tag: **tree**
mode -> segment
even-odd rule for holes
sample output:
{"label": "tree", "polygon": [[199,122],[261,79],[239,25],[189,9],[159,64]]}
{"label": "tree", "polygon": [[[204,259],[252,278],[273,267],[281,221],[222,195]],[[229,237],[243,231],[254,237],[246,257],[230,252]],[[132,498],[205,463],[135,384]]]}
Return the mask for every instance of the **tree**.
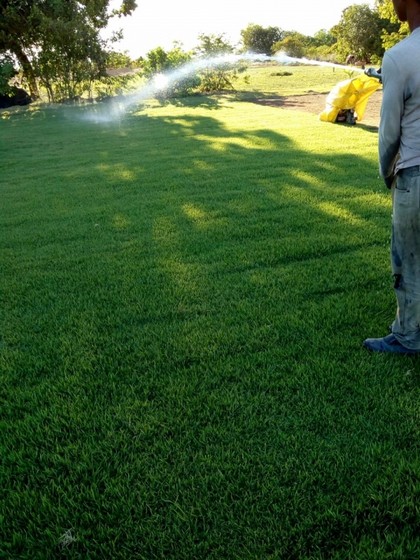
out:
{"label": "tree", "polygon": [[159,46],[149,51],[146,56],[143,66],[144,73],[146,77],[150,77],[159,72],[167,70],[170,66],[168,59],[168,54],[163,48]]}
{"label": "tree", "polygon": [[10,56],[4,55],[0,57],[0,95],[6,95],[10,93],[13,87],[10,85],[10,81],[17,73],[14,67],[13,61]]}
{"label": "tree", "polygon": [[160,46],[148,52],[143,63],[143,71],[145,76],[153,83],[160,74],[164,75],[162,80],[158,80],[162,85],[156,90],[156,97],[162,98],[182,96],[190,94],[192,90],[200,84],[199,79],[192,71],[188,72],[186,65],[192,60],[192,53],[183,51],[180,43],[175,43],[173,49],[166,51]]}
{"label": "tree", "polygon": [[306,50],[310,42],[310,38],[300,33],[296,32],[285,32],[282,40],[277,42],[273,46],[273,52],[281,51],[290,57],[301,58],[306,55]]}
{"label": "tree", "polygon": [[314,46],[320,47],[323,46],[331,46],[335,44],[337,40],[331,32],[326,30],[327,29],[322,29],[315,33],[313,38],[314,40]]}
{"label": "tree", "polygon": [[336,37],[333,36],[331,32],[325,29],[321,29],[310,38],[311,40],[306,49],[306,56],[312,59],[333,62],[337,62],[336,50],[335,46],[337,41]]}
{"label": "tree", "polygon": [[133,66],[133,62],[130,57],[127,51],[123,53],[115,51],[107,52],[106,63],[107,68],[129,68]]}
{"label": "tree", "polygon": [[409,27],[407,22],[400,22],[395,12],[393,5],[392,0],[377,0],[376,5],[378,13],[383,23],[382,33],[381,37],[382,41],[382,45],[384,49],[389,49],[409,34]]}
{"label": "tree", "polygon": [[[97,29],[86,19],[86,12],[72,3],[59,3],[54,8],[54,18],[44,13],[40,14],[40,38],[38,44],[38,50],[32,52],[32,65],[35,72],[47,90],[51,101],[57,101],[77,98],[86,90],[90,91],[92,82],[99,77],[105,75],[106,63],[105,43],[99,38]],[[34,13],[38,10],[36,6]]]}
{"label": "tree", "polygon": [[157,73],[160,73],[175,69],[183,65],[191,60],[193,54],[183,51],[180,43],[175,43],[173,49],[166,51],[160,46],[153,49],[146,54],[146,58],[143,62],[143,68],[145,76],[149,78],[153,76]]}
{"label": "tree", "polygon": [[283,38],[283,34],[278,27],[273,27],[263,28],[261,25],[251,24],[241,31],[242,42],[244,51],[249,51],[260,54],[272,55],[272,46]]}
{"label": "tree", "polygon": [[217,35],[213,34],[209,35],[202,34],[199,36],[200,44],[194,49],[194,53],[201,59],[209,59],[209,65],[204,67],[199,72],[200,82],[199,91],[208,93],[228,89],[233,89],[233,82],[237,76],[237,72],[241,69],[234,64],[229,62],[217,63],[217,57],[230,54],[234,52],[234,48],[230,43],[226,41],[223,34]]}
{"label": "tree", "polygon": [[[106,26],[111,17],[131,14],[136,7],[136,0],[123,0],[119,9],[112,12],[107,11],[111,0],[30,0],[0,0],[0,53],[11,53],[17,60],[28,83],[31,95],[35,100],[39,95],[37,77],[41,77],[45,84],[50,84],[53,77],[64,76],[67,82],[80,79],[81,74],[97,74],[104,68],[104,44],[99,37],[99,31]],[[56,66],[60,69],[58,73],[53,70]]]}
{"label": "tree", "polygon": [[215,35],[215,34],[206,35],[201,33],[198,38],[200,42],[198,46],[194,50],[195,54],[201,57],[209,57],[226,54],[233,53],[235,48],[225,39],[224,34]]}
{"label": "tree", "polygon": [[331,32],[337,39],[337,51],[343,60],[351,53],[358,59],[362,61],[369,62],[373,56],[381,58],[383,54],[383,49],[381,39],[381,35],[383,23],[377,11],[373,10],[366,4],[359,5],[355,4],[350,6],[343,11],[340,21],[336,26],[332,28]]}
{"label": "tree", "polygon": [[[30,90],[32,98],[37,98],[39,95],[35,77],[29,58],[27,54],[35,40],[36,35],[33,28],[29,23],[32,19],[31,12],[35,4],[34,0],[23,0],[19,2],[16,0],[1,0],[0,7],[0,53],[6,54],[11,53],[15,56],[22,68],[23,72],[29,83]],[[34,22],[35,27],[38,22]]]}

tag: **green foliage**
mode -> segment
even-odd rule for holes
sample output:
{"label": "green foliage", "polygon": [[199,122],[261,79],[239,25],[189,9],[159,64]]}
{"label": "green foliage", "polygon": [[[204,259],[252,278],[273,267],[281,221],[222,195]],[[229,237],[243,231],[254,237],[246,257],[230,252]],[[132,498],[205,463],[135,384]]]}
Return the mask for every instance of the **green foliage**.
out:
{"label": "green foliage", "polygon": [[285,33],[283,39],[275,43],[272,48],[273,53],[281,51],[287,54],[288,56],[300,58],[305,56],[308,45],[308,38],[300,33],[295,32],[291,33]]}
{"label": "green foliage", "polygon": [[[0,162],[0,263],[1,324],[0,333],[1,557],[5,560],[105,559],[314,560],[413,560],[419,557],[419,437],[418,414],[419,366],[416,359],[368,354],[360,347],[363,337],[383,333],[395,310],[389,265],[390,196],[377,177],[377,135],[362,126],[348,128],[320,123],[317,116],[276,107],[207,98],[163,106],[153,103],[104,126],[93,125],[80,107],[20,110],[0,120],[3,153]],[[304,76],[307,89],[328,91],[330,82],[321,82],[321,69],[295,67],[293,77],[278,78],[277,92],[301,91]]]}
{"label": "green foliage", "polygon": [[[84,91],[90,91],[94,81],[105,75],[106,63],[106,53],[95,32],[89,27],[83,27],[76,17],[71,20],[65,21],[44,20],[45,32],[44,37],[48,37],[38,55],[34,57],[33,66],[40,78],[41,83],[47,90],[50,101],[61,101],[80,97]],[[55,44],[55,48],[50,47]],[[77,40],[73,41],[76,36]]]}
{"label": "green foliage", "polygon": [[[112,16],[116,15],[120,17],[123,16],[128,16],[132,14],[137,7],[137,0],[122,0],[120,7],[114,8],[114,11],[112,12]],[[87,6],[92,5],[94,11],[96,6],[97,2],[88,0],[86,2]],[[107,8],[109,2],[102,0],[102,4]]]}
{"label": "green foliage", "polygon": [[401,40],[408,36],[409,32],[408,22],[400,22],[397,17],[393,5],[392,0],[379,0],[377,6],[378,12],[383,21],[382,35],[381,35],[383,47],[389,49]]}
{"label": "green foliage", "polygon": [[354,54],[357,59],[365,62],[369,62],[373,56],[381,57],[384,50],[381,41],[381,31],[384,24],[377,11],[371,9],[367,4],[355,5],[350,6],[343,11],[340,21],[336,26],[332,28],[331,33],[336,37],[337,41],[336,49],[343,62],[349,54]]}
{"label": "green foliage", "polygon": [[198,86],[198,90],[203,93],[212,93],[234,89],[233,83],[236,78],[236,73],[232,70],[232,66],[228,64],[220,65],[214,68],[210,67],[207,69],[200,70],[199,74],[200,78],[200,82]]}
{"label": "green foliage", "polygon": [[400,23],[395,12],[393,4],[393,0],[376,0],[376,8],[380,16],[385,19],[393,23]]}
{"label": "green foliage", "polygon": [[115,96],[120,96],[135,91],[138,87],[143,85],[138,73],[130,72],[131,73],[115,74],[109,74],[101,79],[100,81],[95,81],[92,85],[91,97],[92,97],[98,100],[103,100]]}
{"label": "green foliage", "polygon": [[[238,73],[245,71],[246,67],[240,64],[227,63],[215,65],[211,64],[199,71],[200,83],[197,89],[203,93],[207,93],[218,92],[234,88],[233,82],[237,79]],[[234,49],[232,45],[226,41],[223,35],[205,35],[203,34],[199,36],[200,43],[194,51],[199,59],[213,59],[216,57],[233,53]]]}
{"label": "green foliage", "polygon": [[33,0],[4,0],[0,5],[0,53],[10,51],[17,59],[30,88],[32,97],[36,99],[39,95],[37,79],[39,79],[48,92],[50,100],[77,97],[83,89],[89,88],[92,80],[105,74],[105,44],[100,38],[99,32],[113,15],[128,15],[136,8],[135,0],[122,0],[121,6],[112,15],[108,13],[109,0],[47,0],[40,2]]}
{"label": "green foliage", "polygon": [[162,98],[183,97],[192,93],[199,85],[200,81],[197,75],[193,74],[188,74],[175,76],[175,71],[192,60],[192,53],[183,51],[180,45],[175,44],[174,48],[166,52],[162,47],[158,47],[148,52],[143,63],[143,72],[146,78],[153,81],[158,74],[167,74],[169,78],[168,82],[157,90],[157,97]]}
{"label": "green foliage", "polygon": [[224,34],[218,34],[220,35],[212,34],[208,35],[204,34],[200,34],[198,38],[200,42],[194,50],[194,54],[200,57],[212,57],[232,53],[234,52],[234,47],[225,39]]}
{"label": "green foliage", "polygon": [[11,57],[6,55],[0,55],[0,95],[6,95],[10,93],[12,88],[10,84],[10,80],[16,75],[16,71],[14,67],[13,61]]}
{"label": "green foliage", "polygon": [[92,88],[94,91],[94,97],[102,99],[117,95],[121,95],[125,93],[129,92],[139,86],[141,82],[140,77],[141,71],[136,67],[139,62],[132,61],[127,53],[115,52],[111,52],[107,54],[106,64],[107,70],[105,75],[99,80],[95,81]]}
{"label": "green foliage", "polygon": [[[223,35],[201,35],[199,44],[192,53],[183,51],[180,45],[176,45],[172,50],[166,51],[161,47],[152,50],[147,54],[142,66],[144,74],[150,80],[156,80],[157,75],[162,74],[168,77],[168,84],[161,86],[157,92],[157,97],[161,98],[174,97],[182,97],[199,92],[206,93],[220,91],[233,88],[233,83],[239,73],[246,69],[241,65],[236,65],[228,62],[215,64],[215,60],[219,56],[233,52],[233,47],[223,39]],[[190,73],[188,69],[188,63],[192,63]],[[197,64],[193,65],[194,59]]]}
{"label": "green foliage", "polygon": [[259,25],[251,24],[241,31],[243,50],[259,54],[271,55],[272,51],[273,45],[282,39],[283,35],[281,31],[278,27],[269,27],[265,28]]}
{"label": "green foliage", "polygon": [[324,46],[333,46],[336,42],[337,40],[331,32],[326,30],[327,29],[322,29],[315,33],[313,38],[315,46],[319,47]]}
{"label": "green foliage", "polygon": [[171,67],[168,61],[168,55],[166,51],[161,47],[156,47],[156,48],[148,52],[146,56],[145,60],[143,64],[143,71],[147,77],[153,76],[155,73],[164,71]]}
{"label": "green foliage", "polygon": [[336,38],[330,33],[325,30],[321,30],[312,37],[295,32],[283,31],[283,39],[273,45],[272,49],[273,53],[280,51],[284,52],[289,56],[299,58],[305,57],[316,60],[331,61],[336,61],[335,48]]}
{"label": "green foliage", "polygon": [[319,46],[311,46],[307,48],[305,56],[310,59],[322,61],[327,62],[337,63],[340,59],[337,55],[335,45],[327,46],[329,45],[321,45]]}
{"label": "green foliage", "polygon": [[157,47],[148,52],[143,63],[143,70],[146,77],[150,77],[156,74],[156,73],[165,72],[181,66],[191,60],[192,54],[182,50],[180,46],[175,45],[173,49],[166,51],[161,47]]}
{"label": "green foliage", "polygon": [[129,68],[133,66],[133,62],[127,52],[122,53],[120,52],[113,51],[107,52],[106,61],[106,68]]}

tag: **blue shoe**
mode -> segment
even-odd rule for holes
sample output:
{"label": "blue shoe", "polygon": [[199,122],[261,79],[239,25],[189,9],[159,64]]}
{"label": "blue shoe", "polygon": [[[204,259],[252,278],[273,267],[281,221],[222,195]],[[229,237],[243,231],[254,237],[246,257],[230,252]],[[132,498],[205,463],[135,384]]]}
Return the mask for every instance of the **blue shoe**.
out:
{"label": "blue shoe", "polygon": [[396,338],[393,334],[387,336],[382,338],[371,338],[367,339],[363,342],[363,346],[369,350],[375,352],[384,352],[402,354],[407,354],[411,355],[420,353],[420,350],[410,349],[402,345]]}

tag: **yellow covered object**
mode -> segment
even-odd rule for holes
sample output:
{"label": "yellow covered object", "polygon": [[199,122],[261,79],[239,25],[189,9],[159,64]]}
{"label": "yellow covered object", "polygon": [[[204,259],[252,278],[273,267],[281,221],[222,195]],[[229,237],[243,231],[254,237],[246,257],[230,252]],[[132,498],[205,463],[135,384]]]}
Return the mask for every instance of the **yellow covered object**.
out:
{"label": "yellow covered object", "polygon": [[330,122],[335,122],[340,111],[352,109],[356,112],[357,120],[362,120],[369,98],[381,85],[378,79],[370,77],[363,73],[355,77],[338,83],[328,95],[326,101],[326,107],[319,117],[321,121]]}

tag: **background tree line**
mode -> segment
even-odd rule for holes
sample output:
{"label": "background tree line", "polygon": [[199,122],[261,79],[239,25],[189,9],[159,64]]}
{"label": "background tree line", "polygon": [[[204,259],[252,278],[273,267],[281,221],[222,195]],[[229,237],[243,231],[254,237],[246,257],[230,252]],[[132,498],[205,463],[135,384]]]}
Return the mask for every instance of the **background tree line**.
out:
{"label": "background tree line", "polygon": [[[175,43],[172,49],[166,51],[158,46],[143,58],[133,61],[127,54],[114,52],[111,45],[121,37],[118,33],[109,41],[104,41],[100,34],[111,18],[130,16],[137,7],[136,0],[122,0],[119,9],[109,12],[109,0],[0,0],[0,94],[13,93],[14,79],[28,89],[33,100],[40,98],[40,90],[47,93],[49,101],[58,101],[112,94],[129,84],[136,72],[115,73],[116,68],[134,68],[147,79],[158,73],[174,69],[194,59],[234,52],[251,52],[270,55],[280,50],[293,57],[304,57],[343,63],[350,53],[364,63],[379,64],[385,50],[409,34],[407,26],[398,22],[394,14],[392,0],[377,0],[373,10],[366,4],[350,6],[343,11],[340,21],[330,30],[321,30],[313,36],[306,36],[295,31],[286,31],[274,26],[265,28],[256,24],[250,24],[241,31],[241,44],[235,48],[221,35],[199,35],[197,48],[184,52],[181,43]],[[235,77],[243,68],[224,65],[216,68],[202,68],[196,76],[186,78],[171,85],[171,91],[166,91],[166,95],[184,95],[197,91],[207,92],[233,88]]]}

